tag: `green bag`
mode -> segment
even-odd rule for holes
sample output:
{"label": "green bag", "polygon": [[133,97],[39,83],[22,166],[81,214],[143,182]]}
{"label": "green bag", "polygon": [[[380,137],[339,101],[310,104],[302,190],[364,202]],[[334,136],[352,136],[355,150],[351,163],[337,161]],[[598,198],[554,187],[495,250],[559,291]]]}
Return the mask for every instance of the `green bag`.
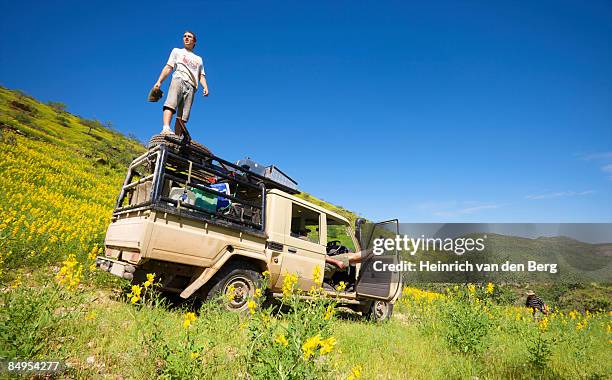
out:
{"label": "green bag", "polygon": [[191,190],[195,195],[195,206],[206,210],[212,213],[216,213],[217,209],[217,204],[218,198],[216,195],[210,194],[206,192],[196,188],[191,188]]}

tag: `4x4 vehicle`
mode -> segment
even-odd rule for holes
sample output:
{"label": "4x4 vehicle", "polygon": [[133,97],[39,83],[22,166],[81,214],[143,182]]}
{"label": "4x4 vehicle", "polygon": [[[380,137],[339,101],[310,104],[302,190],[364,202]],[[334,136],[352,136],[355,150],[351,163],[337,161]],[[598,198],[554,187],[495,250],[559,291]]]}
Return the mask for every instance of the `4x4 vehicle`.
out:
{"label": "4x4 vehicle", "polygon": [[[97,267],[120,277],[138,282],[144,281],[145,273],[156,273],[160,278],[163,291],[178,293],[183,298],[194,296],[208,299],[233,289],[235,296],[227,307],[234,310],[245,310],[248,296],[253,294],[264,270],[270,272],[270,295],[280,297],[284,278],[289,274],[298,274],[297,288],[307,291],[314,285],[323,286],[324,291],[337,298],[338,302],[379,320],[388,319],[401,289],[399,275],[364,272],[365,262],[349,268],[322,283],[315,284],[313,274],[315,267],[320,266],[322,276],[326,256],[348,251],[361,252],[376,230],[369,225],[368,236],[364,236],[363,220],[358,220],[354,231],[343,216],[297,197],[298,190],[220,158],[207,151],[162,141],[130,164],[106,235],[104,256],[97,257]],[[345,291],[337,292],[333,287],[341,280],[350,283]]]}

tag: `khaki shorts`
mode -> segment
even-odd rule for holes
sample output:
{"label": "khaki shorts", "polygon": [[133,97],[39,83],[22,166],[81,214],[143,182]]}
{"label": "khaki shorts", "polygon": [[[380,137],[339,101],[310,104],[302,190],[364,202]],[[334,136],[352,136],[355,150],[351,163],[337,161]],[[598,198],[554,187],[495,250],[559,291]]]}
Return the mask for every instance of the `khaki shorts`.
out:
{"label": "khaki shorts", "polygon": [[325,264],[324,275],[324,279],[328,280],[331,279],[334,274],[338,272],[345,271],[347,270],[350,263],[349,260],[349,255],[348,253],[345,253],[337,255],[333,256],[330,256],[330,258],[341,261],[346,265],[346,269],[341,269],[335,265],[328,263]]}
{"label": "khaki shorts", "polygon": [[187,123],[194,98],[195,88],[190,84],[179,78],[174,77],[171,82],[166,100],[163,107],[164,109],[168,108],[176,112],[176,117],[181,119]]}

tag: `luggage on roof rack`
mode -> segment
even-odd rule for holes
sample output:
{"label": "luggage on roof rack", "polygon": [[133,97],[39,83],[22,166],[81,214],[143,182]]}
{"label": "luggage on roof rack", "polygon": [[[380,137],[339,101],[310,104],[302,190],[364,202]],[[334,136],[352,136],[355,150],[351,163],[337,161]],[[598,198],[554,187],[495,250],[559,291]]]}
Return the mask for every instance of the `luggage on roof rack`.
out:
{"label": "luggage on roof rack", "polygon": [[297,182],[290,177],[274,165],[265,166],[254,161],[249,157],[236,161],[236,165],[270,179],[275,182],[293,190],[299,192],[297,186]]}

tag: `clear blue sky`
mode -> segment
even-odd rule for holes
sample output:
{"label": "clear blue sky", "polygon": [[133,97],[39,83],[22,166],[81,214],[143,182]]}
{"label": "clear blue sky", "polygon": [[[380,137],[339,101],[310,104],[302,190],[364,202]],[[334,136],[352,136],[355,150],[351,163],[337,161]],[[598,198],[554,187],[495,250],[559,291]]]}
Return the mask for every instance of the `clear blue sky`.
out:
{"label": "clear blue sky", "polygon": [[612,1],[463,2],[263,1],[187,2],[179,9],[170,2],[36,2],[4,2],[0,22],[0,85],[25,91],[39,99],[65,102],[72,113],[113,123],[116,128],[144,140],[161,129],[161,103],[146,103],[146,96],[173,48],[181,45],[182,31],[192,29],[199,35],[195,53],[203,55],[211,96],[196,98],[189,126],[193,136],[230,161],[249,156],[265,164],[274,163],[298,181],[302,190],[375,219],[397,217],[406,222],[612,222]]}

